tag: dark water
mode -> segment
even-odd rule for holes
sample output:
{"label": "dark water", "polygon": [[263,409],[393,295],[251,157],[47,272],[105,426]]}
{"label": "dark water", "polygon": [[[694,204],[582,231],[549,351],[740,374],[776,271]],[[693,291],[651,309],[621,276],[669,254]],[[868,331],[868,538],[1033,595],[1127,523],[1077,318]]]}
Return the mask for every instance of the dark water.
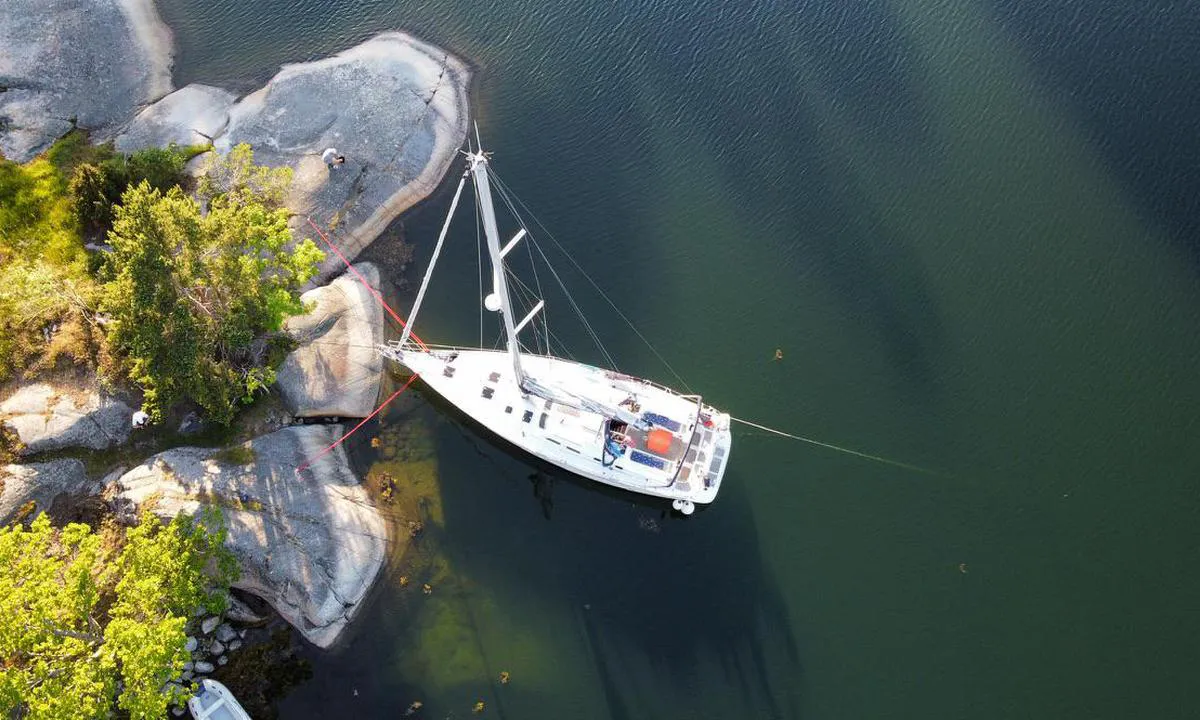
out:
{"label": "dark water", "polygon": [[[499,173],[588,268],[692,386],[736,415],[945,471],[948,477],[918,475],[770,437],[740,436],[719,503],[685,523],[564,480],[529,481],[532,469],[428,409],[412,410],[434,424],[453,590],[423,599],[386,582],[343,651],[317,658],[317,677],[284,704],[285,717],[395,717],[420,697],[426,717],[466,717],[477,698],[487,700],[485,715],[513,718],[1182,718],[1200,715],[1200,577],[1200,421],[1200,242],[1200,6],[1193,2],[898,1],[538,3],[165,0],[162,12],[177,34],[177,84],[199,81],[251,90],[284,62],[320,57],[387,29],[409,29],[477,64],[476,113]],[[474,231],[466,226],[454,235],[421,327],[429,340],[469,342],[476,337]],[[670,382],[672,377],[577,278],[580,299],[624,370]],[[422,260],[448,198],[441,197],[405,220]]]}

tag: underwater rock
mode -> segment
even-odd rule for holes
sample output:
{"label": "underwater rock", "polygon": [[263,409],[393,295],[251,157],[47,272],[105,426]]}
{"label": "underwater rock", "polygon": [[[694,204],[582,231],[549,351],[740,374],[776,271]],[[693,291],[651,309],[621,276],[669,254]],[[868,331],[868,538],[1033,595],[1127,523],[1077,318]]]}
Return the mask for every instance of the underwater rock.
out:
{"label": "underwater rock", "polygon": [[[226,463],[216,449],[179,448],[160,453],[123,475],[117,483],[118,498],[138,506],[154,497],[153,511],[170,518],[181,512],[194,513],[204,506],[216,507],[223,514],[228,531],[227,545],[239,561],[241,574],[233,586],[263,598],[317,647],[330,647],[349,623],[384,565],[387,539],[386,523],[349,467],[343,447],[311,460],[345,432],[341,425],[290,426],[247,443],[256,460],[247,464]],[[297,472],[309,460],[312,466]]]}

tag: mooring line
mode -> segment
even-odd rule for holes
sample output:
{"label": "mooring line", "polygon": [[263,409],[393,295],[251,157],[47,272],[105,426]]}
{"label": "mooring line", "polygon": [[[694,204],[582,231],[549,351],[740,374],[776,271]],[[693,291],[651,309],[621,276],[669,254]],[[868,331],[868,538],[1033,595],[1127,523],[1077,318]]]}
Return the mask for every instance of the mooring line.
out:
{"label": "mooring line", "polygon": [[951,477],[946,473],[899,461],[847,448],[778,430],[753,422],[730,416],[730,420],[783,437],[800,441],[832,450],[864,458],[870,460],[920,473],[938,477]]}

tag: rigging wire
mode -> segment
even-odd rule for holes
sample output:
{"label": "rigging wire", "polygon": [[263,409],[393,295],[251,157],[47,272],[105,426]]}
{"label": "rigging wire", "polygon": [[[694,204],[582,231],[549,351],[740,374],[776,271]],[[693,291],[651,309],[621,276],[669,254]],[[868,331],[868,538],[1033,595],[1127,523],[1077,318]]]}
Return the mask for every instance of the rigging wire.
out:
{"label": "rigging wire", "polygon": [[[610,369],[617,370],[617,364],[586,317],[557,272],[530,233],[527,240],[532,243],[546,264],[548,269],[556,281],[587,332],[604,356]],[[489,176],[496,181],[499,188],[498,194],[528,234],[528,230],[512,202],[509,198],[509,194],[493,171],[488,167]]]}
{"label": "rigging wire", "polygon": [[[489,167],[489,171],[500,190],[501,195],[507,200],[509,194],[541,229],[554,245],[592,286],[633,332],[642,341],[689,393],[693,392],[685,379],[676,371],[666,359],[654,346],[637,328],[604,291],[554,237],[552,233],[516,194],[511,192],[499,177]],[[538,247],[539,252],[549,266],[549,261]],[[514,207],[514,215],[524,224]]]}
{"label": "rigging wire", "polygon": [[[550,338],[561,347],[563,355],[572,360],[576,360],[574,354],[570,352],[566,343],[560,337],[548,329],[548,324],[545,329],[548,335],[547,342],[547,347],[550,347]],[[527,292],[531,292],[526,284],[516,275],[510,273],[510,279],[514,280],[521,288]],[[546,354],[549,356],[553,354],[549,349]]]}

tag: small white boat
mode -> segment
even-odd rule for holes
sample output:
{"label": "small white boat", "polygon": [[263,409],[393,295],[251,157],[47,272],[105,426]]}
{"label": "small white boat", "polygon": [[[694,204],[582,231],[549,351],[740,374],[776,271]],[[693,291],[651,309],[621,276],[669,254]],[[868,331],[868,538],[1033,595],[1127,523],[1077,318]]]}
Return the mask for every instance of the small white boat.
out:
{"label": "small white boat", "polygon": [[188,709],[195,720],[251,720],[249,716],[226,686],[216,680],[205,679],[200,681],[200,689],[188,702]]}
{"label": "small white boat", "polygon": [[[552,337],[542,315],[544,332],[539,333],[536,322],[530,331],[532,345],[544,340],[545,352],[529,351],[519,337],[545,307],[544,299],[528,298],[531,308],[523,318],[515,318],[505,258],[520,241],[534,242],[501,183],[499,189],[519,228],[502,247],[492,196],[488,155],[482,151],[465,153],[468,166],[458,187],[401,339],[382,347],[383,354],[421,377],[424,383],[482,426],[526,452],[579,476],[627,491],[671,500],[673,508],[687,515],[716,498],[728,461],[731,447],[730,416],[705,404],[699,395],[681,393],[648,380],[558,357],[550,349]],[[483,307],[500,316],[506,350],[426,345],[411,332],[468,175],[473,181],[492,269],[492,289],[483,300]],[[590,334],[599,342],[585,318],[580,317]],[[546,256],[536,244],[538,255],[548,263]]]}

